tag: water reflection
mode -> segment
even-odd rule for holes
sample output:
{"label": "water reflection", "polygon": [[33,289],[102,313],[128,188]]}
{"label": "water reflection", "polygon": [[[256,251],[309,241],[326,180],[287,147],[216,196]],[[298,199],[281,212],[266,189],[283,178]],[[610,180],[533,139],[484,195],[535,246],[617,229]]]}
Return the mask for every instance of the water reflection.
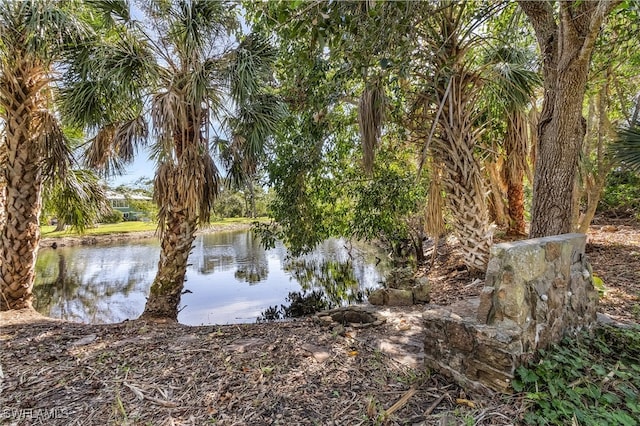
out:
{"label": "water reflection", "polygon": [[[384,273],[380,266],[376,267],[376,252],[362,247],[348,251],[341,240],[327,241],[314,252],[302,258],[289,258],[286,249],[280,243],[273,249],[265,250],[249,230],[198,235],[189,259],[185,289],[190,291],[183,295],[179,321],[190,325],[253,322],[267,307],[283,305],[291,292],[321,291],[332,306],[363,300],[365,289],[377,286]],[[91,323],[107,323],[136,318],[144,309],[145,298],[156,271],[159,248],[156,240],[143,240],[120,245],[67,247],[41,250],[36,267],[37,274],[34,305],[39,312],[52,317]]]}

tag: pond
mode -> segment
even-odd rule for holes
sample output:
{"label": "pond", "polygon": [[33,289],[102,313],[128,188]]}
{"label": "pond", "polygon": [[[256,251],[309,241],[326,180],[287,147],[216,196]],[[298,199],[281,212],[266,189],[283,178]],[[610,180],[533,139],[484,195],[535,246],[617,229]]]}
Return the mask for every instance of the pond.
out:
{"label": "pond", "polygon": [[[275,248],[266,250],[249,230],[200,234],[196,239],[190,257],[178,320],[182,324],[195,325],[245,323],[254,322],[266,312],[287,309],[291,301],[290,292],[322,294],[325,301],[334,306],[364,301],[367,289],[378,287],[386,272],[385,256],[370,246],[349,243],[339,239],[327,240],[313,252],[303,257],[291,258],[283,245],[279,242]],[[113,245],[61,247],[57,249],[41,249],[37,260],[34,307],[41,313],[51,317],[86,323],[113,323],[136,318],[142,313],[150,285],[155,275],[160,252],[158,240],[144,239]]]}

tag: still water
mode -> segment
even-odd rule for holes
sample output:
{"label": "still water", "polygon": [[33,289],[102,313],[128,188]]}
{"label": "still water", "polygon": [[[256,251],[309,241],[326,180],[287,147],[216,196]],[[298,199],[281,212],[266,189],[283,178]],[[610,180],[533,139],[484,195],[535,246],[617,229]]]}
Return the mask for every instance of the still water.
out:
{"label": "still water", "polygon": [[[386,267],[379,252],[370,247],[357,245],[351,246],[343,240],[328,240],[310,254],[300,258],[290,258],[285,247],[278,243],[274,249],[265,250],[249,230],[202,234],[196,238],[189,262],[178,321],[190,325],[242,323],[253,322],[269,307],[286,304],[289,292],[307,292],[321,290],[332,304],[339,305],[362,301],[366,289],[378,287],[383,278]],[[158,241],[146,239],[117,245],[64,247],[40,250],[37,262],[34,306],[39,312],[50,317],[86,323],[111,323],[137,318],[143,311],[147,293],[155,275],[160,250]]]}

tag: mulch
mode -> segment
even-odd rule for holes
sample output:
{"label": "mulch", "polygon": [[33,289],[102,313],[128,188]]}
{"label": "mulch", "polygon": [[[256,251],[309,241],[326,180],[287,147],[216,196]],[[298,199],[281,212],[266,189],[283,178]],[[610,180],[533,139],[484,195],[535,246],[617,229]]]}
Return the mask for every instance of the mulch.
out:
{"label": "mulch", "polygon": [[[387,355],[370,342],[381,335],[396,336],[417,331],[402,321],[389,321],[381,326],[367,329],[339,328],[325,325],[310,318],[290,322],[192,327],[175,324],[153,324],[139,320],[107,325],[86,325],[48,319],[30,311],[0,313],[0,423],[26,425],[370,425],[378,424],[399,425],[499,425],[516,424],[525,410],[523,396],[469,395],[450,381],[424,368],[412,368]],[[640,308],[640,226],[633,224],[615,224],[616,229],[594,226],[589,234],[587,252],[595,274],[603,280],[606,290],[599,310],[625,322],[639,322]],[[427,271],[433,287],[433,302],[443,304],[478,294],[484,277],[467,273],[448,245],[439,246],[435,268]]]}

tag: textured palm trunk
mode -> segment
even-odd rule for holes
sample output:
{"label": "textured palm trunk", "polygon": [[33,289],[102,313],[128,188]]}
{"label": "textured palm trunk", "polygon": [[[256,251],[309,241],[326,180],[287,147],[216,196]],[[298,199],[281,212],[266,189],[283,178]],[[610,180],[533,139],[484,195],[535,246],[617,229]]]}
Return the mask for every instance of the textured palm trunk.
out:
{"label": "textured palm trunk", "polygon": [[507,158],[505,174],[507,182],[507,194],[509,219],[509,233],[517,235],[526,235],[525,229],[524,186],[523,181],[525,173],[527,169],[528,139],[527,118],[525,112],[513,112],[509,117],[507,123],[507,130],[505,140],[505,150]]}
{"label": "textured palm trunk", "polygon": [[177,321],[178,309],[184,284],[188,258],[194,241],[197,221],[195,217],[189,217],[186,209],[176,208],[167,213],[166,225],[161,240],[161,250],[157,273],[151,287],[149,296],[142,317],[146,319],[165,319]]}
{"label": "textured palm trunk", "polygon": [[479,132],[473,125],[473,98],[468,93],[469,81],[466,77],[452,76],[451,87],[444,102],[443,114],[439,119],[442,135],[435,142],[433,148],[434,154],[443,167],[442,185],[446,193],[446,206],[452,214],[452,226],[459,241],[464,263],[472,270],[485,270],[488,262],[490,248],[492,244],[492,230],[489,219],[485,189],[480,167],[473,152],[476,145]]}
{"label": "textured palm trunk", "polygon": [[34,116],[39,91],[47,82],[26,60],[12,71],[5,69],[0,83],[4,106],[6,158],[3,163],[2,168],[6,182],[3,210],[5,226],[1,228],[0,263],[0,287],[1,293],[0,310],[18,309],[31,307],[33,286],[35,277],[35,265],[40,237],[39,220],[42,205],[41,200],[42,175],[40,168],[42,157],[36,130],[37,124]]}
{"label": "textured palm trunk", "polygon": [[[446,206],[452,213],[452,226],[455,234],[458,238],[465,265],[474,270],[486,270],[492,238],[486,201],[486,193],[480,173],[479,167],[469,147],[459,146],[455,153],[449,152],[441,157],[444,170],[442,184],[446,194]],[[453,151],[457,147],[451,146],[449,151]],[[469,142],[463,140],[462,143]]]}
{"label": "textured palm trunk", "polygon": [[[3,153],[3,147],[4,146],[0,145],[0,235],[3,229],[6,222],[5,220],[6,192],[6,185],[5,172],[3,167],[6,161],[6,157]],[[1,140],[0,144],[2,144]]]}
{"label": "textured palm trunk", "polygon": [[484,166],[488,180],[490,192],[488,202],[489,218],[499,226],[506,226],[509,222],[508,209],[504,201],[504,194],[503,183],[500,174],[501,170],[497,162],[486,161]]}

